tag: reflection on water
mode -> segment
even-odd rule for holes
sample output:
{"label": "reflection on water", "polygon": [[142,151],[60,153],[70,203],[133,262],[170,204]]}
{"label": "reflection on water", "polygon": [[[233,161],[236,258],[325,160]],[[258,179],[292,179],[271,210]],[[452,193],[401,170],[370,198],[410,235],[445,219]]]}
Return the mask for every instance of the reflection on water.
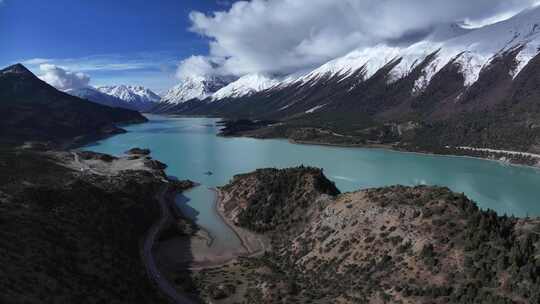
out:
{"label": "reflection on water", "polygon": [[208,231],[213,238],[212,247],[225,251],[230,250],[234,250],[240,247],[241,243],[232,230],[222,220],[218,219],[219,216],[215,208],[215,192],[204,186],[199,186],[188,191],[182,195],[177,196],[176,203],[184,215],[198,223],[207,231]]}
{"label": "reflection on water", "polygon": [[[346,148],[322,146],[294,145],[284,140],[261,140],[246,138],[224,138],[215,136],[217,129],[215,125],[217,119],[205,118],[177,118],[150,116],[150,122],[127,127],[128,133],[118,135],[89,146],[88,149],[113,154],[120,154],[135,146],[152,149],[152,156],[170,165],[166,172],[182,179],[191,179],[204,185],[185,194],[190,200],[187,204],[198,211],[197,221],[205,228],[219,232],[223,227],[215,226],[218,221],[213,204],[213,193],[206,188],[225,184],[236,174],[248,172],[262,167],[275,167],[282,168],[304,164],[324,168],[325,175],[335,181],[340,190],[345,191],[398,184],[407,185],[429,184],[446,186],[457,192],[463,192],[476,201],[481,207],[493,209],[500,213],[520,215],[540,215],[540,171],[531,168],[503,165],[496,162],[459,157],[432,156],[375,149]],[[210,170],[214,175],[205,175]]]}

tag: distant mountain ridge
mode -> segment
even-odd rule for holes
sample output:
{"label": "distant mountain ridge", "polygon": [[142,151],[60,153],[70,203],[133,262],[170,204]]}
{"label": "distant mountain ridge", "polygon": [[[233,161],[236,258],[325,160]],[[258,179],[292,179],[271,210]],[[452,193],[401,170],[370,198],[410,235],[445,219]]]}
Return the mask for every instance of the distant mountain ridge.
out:
{"label": "distant mountain ridge", "polygon": [[94,102],[100,104],[112,107],[126,108],[127,109],[137,110],[128,103],[121,99],[117,97],[107,94],[101,92],[95,88],[91,87],[83,87],[85,88],[69,89],[65,91],[65,92],[71,95]]}
{"label": "distant mountain ridge", "polygon": [[91,138],[100,137],[104,135],[123,131],[115,124],[143,122],[147,120],[139,113],[135,111],[105,106],[81,99],[60,91],[41,80],[19,63],[0,70],[0,123],[0,142],[19,143],[26,141],[37,141],[70,142],[74,139]]}
{"label": "distant mountain ridge", "polygon": [[229,84],[233,79],[229,77],[209,76],[192,76],[183,78],[178,84],[166,92],[157,106],[152,109],[152,112],[157,113],[168,113],[185,106],[191,102],[204,100],[209,98],[216,92]]}
{"label": "distant mountain ridge", "polygon": [[160,96],[149,89],[139,86],[119,85],[114,86],[106,86],[98,87],[97,90],[101,92],[120,99],[124,101],[134,109],[141,111],[147,111],[156,105],[155,104],[161,100]]}
{"label": "distant mountain ridge", "polygon": [[164,103],[177,104],[194,99],[202,100],[210,96],[217,91],[230,83],[230,79],[214,76],[207,77],[203,76],[194,76],[185,78],[177,85],[171,89],[163,96],[162,101]]}
{"label": "distant mountain ridge", "polygon": [[[311,71],[283,78],[267,86],[261,85],[259,90],[244,90],[250,94],[230,94],[221,98],[213,95],[168,108],[165,113],[189,115],[201,115],[281,121],[280,127],[256,136],[290,137],[308,127],[342,135],[338,140],[344,143],[385,143],[400,144],[409,150],[432,150],[448,146],[469,146],[540,152],[540,110],[539,105],[540,89],[533,84],[540,76],[540,59],[537,55],[540,47],[540,7],[534,7],[504,21],[476,29],[465,29],[456,24],[441,26],[424,40],[407,47],[382,45],[355,50],[344,56],[330,61]],[[304,132],[303,138],[320,141],[318,131],[309,136]]]}

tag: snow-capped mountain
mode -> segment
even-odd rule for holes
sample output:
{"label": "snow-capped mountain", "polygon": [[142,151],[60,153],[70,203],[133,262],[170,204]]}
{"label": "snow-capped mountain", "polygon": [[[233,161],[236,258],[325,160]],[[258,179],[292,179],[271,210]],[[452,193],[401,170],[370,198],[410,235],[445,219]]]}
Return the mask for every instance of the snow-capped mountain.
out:
{"label": "snow-capped mountain", "polygon": [[142,111],[146,111],[152,108],[155,104],[161,100],[160,96],[148,89],[141,86],[118,85],[114,86],[102,86],[97,88],[97,90],[105,94],[118,98],[131,105],[135,109]]}
{"label": "snow-capped mountain", "polygon": [[206,77],[204,76],[191,76],[183,79],[180,83],[169,90],[162,98],[161,102],[167,104],[179,104],[194,99],[203,100],[209,97],[214,93],[229,84],[231,80],[230,78],[213,76]]}
{"label": "snow-capped mountain", "polygon": [[100,104],[112,107],[126,108],[127,109],[136,110],[130,104],[114,96],[103,93],[96,89],[92,87],[83,87],[85,88],[72,89],[66,90],[65,93],[84,99]]}
{"label": "snow-capped mountain", "polygon": [[[478,78],[480,71],[498,56],[502,55],[509,51],[521,48],[517,55],[518,65],[512,73],[516,75],[538,52],[540,45],[540,8],[535,8],[523,12],[508,20],[481,28],[471,30],[456,28],[456,24],[445,29],[440,28],[425,40],[404,48],[383,45],[355,50],[344,56],[333,60],[325,64],[306,75],[295,80],[288,80],[292,83],[305,82],[326,76],[345,78],[349,77],[358,72],[362,72],[364,80],[368,79],[385,66],[395,61],[400,61],[392,70],[391,81],[404,77],[425,59],[430,54],[437,53],[435,58],[424,70],[426,74],[423,81],[427,83],[444,67],[450,63],[458,64],[465,79],[465,85],[470,87]],[[438,41],[441,36],[450,36],[450,40]]]}
{"label": "snow-capped mountain", "polygon": [[281,82],[279,80],[265,76],[261,74],[249,74],[244,76],[222,88],[216,92],[212,96],[212,100],[218,100],[226,98],[236,98],[250,95],[273,87],[279,84]]}
{"label": "snow-capped mountain", "polygon": [[[409,114],[415,116],[428,114],[414,112],[422,109],[438,119],[462,111],[485,110],[509,99],[520,86],[516,82],[520,74],[538,53],[540,48],[540,7],[535,7],[504,21],[476,29],[465,28],[456,23],[439,25],[422,40],[411,45],[379,45],[354,50],[344,56],[332,60],[310,71],[305,71],[282,77],[280,81],[257,74],[244,76],[214,92],[201,85],[202,81],[184,82],[169,93],[168,100],[193,101],[181,106],[172,106],[161,112],[170,113],[279,119],[296,118],[324,114],[335,119],[337,113],[359,117],[384,113],[385,119],[399,119],[401,115]],[[235,99],[251,102],[230,102]]]}
{"label": "snow-capped mountain", "polygon": [[426,39],[427,40],[436,42],[445,41],[454,38],[458,36],[464,35],[473,30],[474,29],[464,27],[464,25],[459,23],[447,23],[439,25],[433,28],[433,29]]}

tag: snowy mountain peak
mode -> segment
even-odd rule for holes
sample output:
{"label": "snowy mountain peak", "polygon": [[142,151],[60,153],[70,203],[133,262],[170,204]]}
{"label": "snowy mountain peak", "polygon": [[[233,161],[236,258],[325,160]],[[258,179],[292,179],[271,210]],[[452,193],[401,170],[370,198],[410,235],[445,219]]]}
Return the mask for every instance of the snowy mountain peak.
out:
{"label": "snowy mountain peak", "polygon": [[[112,86],[103,86],[96,88],[97,92],[111,96],[120,100],[130,108],[140,111],[147,111],[154,107],[157,102],[162,98],[150,90],[141,86],[119,85],[114,85]],[[97,99],[96,94],[92,94],[94,101]]]}
{"label": "snowy mountain peak", "polygon": [[230,78],[213,76],[208,77],[200,76],[196,76],[192,77],[183,78],[180,83],[169,90],[162,99],[162,103],[179,104],[194,99],[202,100],[207,98],[217,91],[229,84],[231,80]]}
{"label": "snowy mountain peak", "polygon": [[273,87],[280,83],[278,80],[271,78],[261,74],[249,74],[244,76],[222,88],[216,92],[212,96],[212,100],[217,100],[225,98],[236,98],[250,95]]}
{"label": "snowy mountain peak", "polygon": [[445,23],[435,27],[431,32],[426,39],[430,41],[437,42],[445,41],[453,38],[459,36],[466,34],[474,29],[469,29],[464,27],[460,24],[456,23]]}
{"label": "snowy mountain peak", "polygon": [[116,107],[129,109],[134,110],[140,110],[133,104],[125,101],[117,97],[104,93],[100,91],[95,88],[88,86],[90,87],[86,87],[74,89],[70,89],[63,91],[66,93],[75,96],[100,104],[112,107]]}
{"label": "snowy mountain peak", "polygon": [[467,88],[475,84],[482,70],[490,66],[493,60],[510,53],[516,56],[516,64],[509,76],[515,77],[540,50],[540,7],[535,7],[504,21],[478,28],[466,28],[457,23],[448,23],[435,26],[423,40],[410,45],[389,45],[383,44],[356,49],[341,57],[333,59],[313,70],[299,72],[285,77],[280,81],[258,74],[246,75],[231,83],[213,80],[202,77],[186,79],[168,92],[163,101],[173,104],[177,104],[192,99],[205,99],[210,97],[214,100],[247,96],[267,89],[278,90],[288,88],[295,90],[299,88],[314,87],[318,84],[329,81],[341,82],[347,79],[351,81],[351,91],[359,83],[369,79],[382,69],[386,68],[388,84],[404,78],[421,65],[422,69],[416,79],[411,94],[422,92],[430,83],[432,78],[448,65],[454,65],[464,78],[463,86]]}
{"label": "snowy mountain peak", "polygon": [[117,85],[115,86],[104,86],[97,88],[100,92],[117,97],[127,102],[143,103],[147,103],[158,102],[161,98],[156,94],[150,90],[141,86]]}
{"label": "snowy mountain peak", "polygon": [[467,87],[472,85],[478,80],[480,72],[496,58],[512,50],[519,50],[517,57],[517,68],[510,74],[514,78],[532,58],[537,55],[540,48],[540,6],[523,12],[507,20],[480,28],[474,29],[465,29],[456,24],[442,25],[434,29],[431,35],[424,40],[406,47],[398,47],[382,45],[355,50],[342,57],[332,60],[309,73],[295,80],[289,80],[290,83],[305,83],[325,77],[335,77],[343,79],[360,74],[363,79],[368,79],[384,66],[398,58],[400,62],[391,70],[389,77],[390,82],[404,77],[430,54],[435,54],[435,58],[424,68],[423,75],[416,82],[415,91],[425,88],[433,76],[449,63],[457,65],[465,80],[463,84]]}

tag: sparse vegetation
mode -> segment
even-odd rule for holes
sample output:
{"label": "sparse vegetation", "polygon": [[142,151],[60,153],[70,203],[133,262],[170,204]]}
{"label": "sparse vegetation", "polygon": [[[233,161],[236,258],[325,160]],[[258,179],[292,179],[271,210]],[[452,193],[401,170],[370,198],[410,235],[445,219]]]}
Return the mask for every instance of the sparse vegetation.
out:
{"label": "sparse vegetation", "polygon": [[[456,194],[445,188],[417,186],[413,188],[397,186],[336,195],[334,191],[315,191],[310,176],[316,175],[321,181],[325,178],[311,168],[296,168],[283,170],[261,170],[237,177],[221,190],[233,196],[228,203],[239,202],[243,207],[238,218],[247,217],[237,224],[261,231],[272,238],[273,250],[260,257],[241,260],[233,272],[227,267],[200,273],[200,277],[223,284],[230,279],[237,286],[245,286],[235,294],[237,303],[397,303],[537,303],[540,299],[540,264],[538,258],[540,251],[540,220],[499,216],[493,211],[480,209],[463,194]],[[310,203],[295,195],[298,189],[310,194]],[[266,208],[285,208],[288,212],[267,212]],[[281,202],[274,201],[273,192],[280,194]],[[259,207],[260,212],[248,211]],[[303,217],[297,217],[301,209]],[[225,300],[219,303],[235,303]]]}

